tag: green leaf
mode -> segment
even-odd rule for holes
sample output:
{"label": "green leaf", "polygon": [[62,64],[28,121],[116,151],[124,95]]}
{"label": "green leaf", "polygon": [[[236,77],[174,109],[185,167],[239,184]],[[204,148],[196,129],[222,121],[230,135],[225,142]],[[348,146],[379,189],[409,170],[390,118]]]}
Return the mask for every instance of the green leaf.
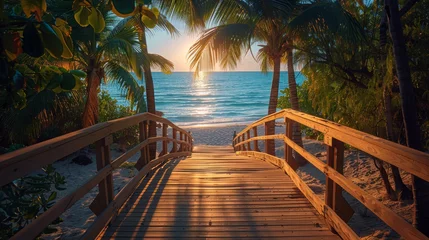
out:
{"label": "green leaf", "polygon": [[76,82],[76,84],[74,88],[72,89],[75,90],[79,90],[83,85],[83,81],[81,81],[79,77],[75,76],[74,75]]}
{"label": "green leaf", "polygon": [[159,17],[160,13],[159,9],[155,7],[154,6],[151,10],[157,18]]}
{"label": "green leaf", "polygon": [[73,75],[70,73],[63,73],[63,79],[60,85],[62,89],[67,90],[72,90],[76,85],[76,81],[74,75]]}
{"label": "green leaf", "polygon": [[87,76],[86,72],[79,70],[70,70],[69,72],[75,76],[79,78],[85,78]]}
{"label": "green leaf", "polygon": [[156,26],[156,22],[152,19],[150,18],[146,15],[142,15],[141,20],[146,27],[150,28],[154,28]]}
{"label": "green leaf", "polygon": [[21,0],[21,3],[22,9],[26,15],[28,17],[29,17],[34,13],[39,17],[39,21],[43,14],[47,9],[47,7],[46,0]]}
{"label": "green leaf", "polygon": [[72,58],[73,57],[72,48],[73,47],[71,38],[70,36],[66,36],[58,27],[54,26],[52,26],[53,29],[59,38],[59,39],[61,42],[63,49],[62,54],[61,52],[61,57],[68,59]]}
{"label": "green leaf", "polygon": [[80,11],[75,12],[74,17],[76,21],[79,25],[83,27],[87,27],[89,24],[89,17],[91,13],[91,11],[89,8],[82,6],[81,6],[79,10]]}
{"label": "green leaf", "polygon": [[39,57],[43,55],[44,53],[44,48],[42,40],[40,35],[38,31],[33,23],[29,22],[24,29],[23,34],[23,39],[24,43],[23,48],[24,52],[33,57]]}
{"label": "green leaf", "polygon": [[57,195],[57,192],[55,191],[51,193],[47,200],[47,202],[50,202],[56,199]]}
{"label": "green leaf", "polygon": [[51,90],[55,89],[59,87],[63,79],[63,76],[61,74],[55,73],[53,77],[50,80],[46,87],[46,89],[50,89]]}
{"label": "green leaf", "polygon": [[117,16],[122,17],[126,17],[134,15],[137,8],[135,6],[135,0],[112,0],[112,12],[116,14]]}
{"label": "green leaf", "polygon": [[56,58],[60,58],[62,56],[63,50],[63,46],[62,42],[60,38],[63,35],[59,31],[60,37],[52,27],[45,22],[42,22],[40,26],[41,33],[45,48],[52,56]]}
{"label": "green leaf", "polygon": [[102,32],[104,30],[105,26],[105,22],[104,18],[102,14],[98,9],[94,8],[92,8],[91,14],[89,17],[89,24],[93,27],[95,32],[98,33]]}
{"label": "green leaf", "polygon": [[59,28],[65,35],[69,36],[71,33],[71,28],[68,23],[68,22],[63,19],[59,18],[56,18],[55,21],[55,26]]}

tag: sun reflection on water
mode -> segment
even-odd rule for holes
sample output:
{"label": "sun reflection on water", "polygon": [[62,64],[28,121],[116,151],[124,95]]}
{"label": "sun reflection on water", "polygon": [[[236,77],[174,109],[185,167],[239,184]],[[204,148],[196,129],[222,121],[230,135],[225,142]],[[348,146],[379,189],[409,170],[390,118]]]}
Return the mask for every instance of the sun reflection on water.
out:
{"label": "sun reflection on water", "polygon": [[[209,87],[207,74],[203,71],[199,71],[198,73],[194,75],[194,77],[191,95],[201,97],[213,95],[212,89]],[[194,107],[191,114],[194,115],[209,115],[213,113],[214,113],[214,107],[208,104],[204,104],[203,106]]]}

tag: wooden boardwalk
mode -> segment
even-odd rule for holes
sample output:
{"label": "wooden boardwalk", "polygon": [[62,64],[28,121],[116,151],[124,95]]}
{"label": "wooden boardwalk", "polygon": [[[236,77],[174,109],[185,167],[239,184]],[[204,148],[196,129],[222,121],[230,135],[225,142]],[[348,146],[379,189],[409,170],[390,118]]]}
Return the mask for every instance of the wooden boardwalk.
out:
{"label": "wooden boardwalk", "polygon": [[281,170],[267,162],[242,156],[236,156],[231,147],[195,147],[191,158],[170,161],[152,175],[144,180],[127,202],[123,210],[102,236],[103,239],[140,239],[144,238],[169,239],[243,238],[252,239],[280,238],[299,239],[341,239],[331,232],[322,218],[285,173]]}

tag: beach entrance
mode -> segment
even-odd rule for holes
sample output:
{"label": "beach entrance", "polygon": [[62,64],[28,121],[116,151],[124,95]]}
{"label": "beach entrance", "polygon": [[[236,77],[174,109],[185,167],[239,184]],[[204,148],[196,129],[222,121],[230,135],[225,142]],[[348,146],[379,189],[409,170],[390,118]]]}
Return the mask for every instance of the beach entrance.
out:
{"label": "beach entrance", "polygon": [[[0,156],[0,186],[20,178],[90,145],[95,148],[97,172],[90,179],[57,202],[15,235],[11,239],[33,239],[67,210],[94,188],[98,190],[95,197],[89,200],[89,208],[96,216],[82,235],[81,239],[140,239],[144,238],[167,239],[243,238],[252,239],[279,238],[302,239],[360,239],[348,223],[354,212],[344,194],[354,198],[380,218],[386,224],[406,239],[427,239],[423,234],[389,208],[344,175],[343,170],[345,144],[428,181],[429,175],[428,154],[322,119],[289,108],[265,117],[247,126],[232,139],[232,146],[194,146],[194,138],[192,134],[166,119],[149,113],[139,114],[102,123],[43,142]],[[326,149],[326,159],[322,159],[292,141],[293,124],[300,124],[323,134],[323,144]],[[114,159],[111,150],[113,142],[112,133],[138,125],[139,143]],[[314,187],[304,181],[298,174],[299,166],[296,160],[300,157],[326,177],[326,186],[323,197],[316,195]],[[137,153],[138,159],[135,164],[136,172],[129,182],[118,189],[113,180],[113,172]],[[280,120],[277,125],[284,129],[283,133],[267,135],[257,129],[264,128],[276,120]],[[267,154],[267,141],[275,141],[283,146],[283,156]],[[161,134],[149,138],[148,127],[150,123],[161,125]],[[149,148],[158,142],[160,147],[158,153],[152,160]]]}

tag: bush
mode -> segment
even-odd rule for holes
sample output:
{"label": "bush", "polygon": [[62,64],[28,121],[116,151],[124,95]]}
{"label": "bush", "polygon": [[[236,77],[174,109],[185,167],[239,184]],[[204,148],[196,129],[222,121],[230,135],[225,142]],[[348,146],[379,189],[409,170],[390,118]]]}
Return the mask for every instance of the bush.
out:
{"label": "bush", "polygon": [[[99,95],[99,122],[103,122],[111,120],[125,117],[130,116],[136,114],[133,110],[128,107],[123,106],[117,103],[117,100],[112,98],[107,91],[102,91]],[[137,125],[122,130],[113,134],[114,143],[115,142],[126,147],[132,146],[138,144],[139,141],[138,136],[138,127]]]}
{"label": "bush", "polygon": [[[51,165],[50,165],[43,169],[43,173],[31,176],[27,176],[6,185],[0,188],[0,239],[8,239],[35,219],[44,212],[48,210],[55,202],[58,193],[52,189],[53,187],[57,190],[65,190],[62,187],[65,182],[65,178],[58,173]],[[51,226],[61,222],[62,220],[58,218],[48,227],[44,231],[44,233],[51,233],[57,230]]]}

